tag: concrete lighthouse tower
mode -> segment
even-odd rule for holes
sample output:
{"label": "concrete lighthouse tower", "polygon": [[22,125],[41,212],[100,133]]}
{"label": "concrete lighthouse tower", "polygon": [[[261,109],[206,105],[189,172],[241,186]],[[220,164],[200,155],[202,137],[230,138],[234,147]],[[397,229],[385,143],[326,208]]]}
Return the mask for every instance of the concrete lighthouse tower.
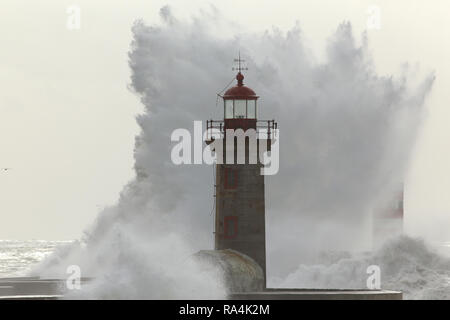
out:
{"label": "concrete lighthouse tower", "polygon": [[[222,134],[214,143],[220,143],[223,148],[223,158],[218,157],[216,168],[215,194],[216,198],[215,227],[215,250],[223,250],[230,249],[242,253],[251,258],[262,268],[265,280],[266,268],[265,215],[265,195],[264,176],[261,170],[263,166],[260,157],[262,149],[270,151],[273,135],[277,126],[274,120],[262,121],[257,119],[258,97],[252,89],[244,85],[244,77],[241,65],[242,60],[240,58],[235,60],[239,63],[238,72],[236,76],[237,84],[226,91],[223,96],[224,120],[207,120],[207,130],[216,129]],[[262,131],[268,134],[261,138]],[[216,139],[207,139],[207,144]],[[242,153],[239,159],[240,150]],[[241,138],[237,135],[241,133]]]}

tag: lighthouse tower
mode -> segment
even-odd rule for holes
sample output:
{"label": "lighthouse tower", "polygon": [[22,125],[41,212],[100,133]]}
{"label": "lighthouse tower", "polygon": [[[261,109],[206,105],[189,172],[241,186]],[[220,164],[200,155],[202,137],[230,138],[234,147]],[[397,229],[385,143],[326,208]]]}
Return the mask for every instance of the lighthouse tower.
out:
{"label": "lighthouse tower", "polygon": [[[213,129],[218,130],[221,134],[218,140],[211,138],[205,142],[209,144],[214,141],[223,147],[223,159],[218,155],[216,166],[215,194],[216,200],[215,225],[215,250],[222,250],[231,249],[249,256],[262,268],[265,279],[266,271],[265,216],[265,195],[264,176],[261,170],[263,166],[259,155],[262,148],[269,151],[277,124],[274,120],[264,121],[257,119],[258,97],[252,89],[244,85],[244,77],[241,66],[241,61],[240,57],[234,61],[239,62],[238,72],[236,76],[237,84],[226,91],[223,96],[224,120],[207,120],[207,132]],[[238,132],[245,133],[244,140],[227,134]],[[239,148],[245,150],[244,161],[238,161]],[[255,150],[257,155],[256,161],[250,159]],[[264,137],[260,138],[261,129],[268,134]],[[239,142],[244,144],[239,146]]]}

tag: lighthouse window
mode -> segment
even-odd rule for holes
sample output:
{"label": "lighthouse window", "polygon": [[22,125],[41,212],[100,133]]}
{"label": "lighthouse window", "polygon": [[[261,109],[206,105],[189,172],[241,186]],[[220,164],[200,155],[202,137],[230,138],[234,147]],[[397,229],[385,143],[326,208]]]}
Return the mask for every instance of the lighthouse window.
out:
{"label": "lighthouse window", "polygon": [[246,100],[234,100],[234,118],[245,118],[246,116]]}
{"label": "lighthouse window", "polygon": [[253,119],[256,118],[256,100],[247,100],[247,118]]}
{"label": "lighthouse window", "polygon": [[225,117],[226,119],[233,118],[233,100],[225,100]]}

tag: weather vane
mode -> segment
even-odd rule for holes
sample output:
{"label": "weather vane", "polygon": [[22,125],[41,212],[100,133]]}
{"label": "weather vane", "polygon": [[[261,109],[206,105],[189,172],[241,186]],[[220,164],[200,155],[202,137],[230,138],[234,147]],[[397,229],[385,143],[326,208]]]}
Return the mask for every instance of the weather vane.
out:
{"label": "weather vane", "polygon": [[233,61],[238,63],[238,67],[237,68],[235,67],[232,68],[233,71],[238,70],[236,71],[241,72],[243,70],[248,70],[248,68],[245,68],[241,66],[241,62],[245,62],[245,60],[241,59],[240,56],[240,52],[239,50],[239,55],[237,59],[233,59],[235,60]]}

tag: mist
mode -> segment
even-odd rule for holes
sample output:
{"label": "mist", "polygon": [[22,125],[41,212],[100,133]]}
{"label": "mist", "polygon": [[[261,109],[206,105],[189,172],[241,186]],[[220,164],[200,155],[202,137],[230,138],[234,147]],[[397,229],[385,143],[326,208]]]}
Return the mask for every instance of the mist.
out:
{"label": "mist", "polygon": [[[410,159],[410,154],[424,117],[424,103],[432,87],[434,75],[420,76],[405,64],[399,74],[379,75],[375,70],[365,33],[356,39],[349,22],[343,22],[329,38],[325,50],[325,61],[318,62],[304,42],[299,25],[284,33],[275,28],[257,33],[238,28],[215,10],[200,13],[188,20],[180,20],[171,13],[170,6],[161,9],[161,24],[149,26],[144,21],[136,21],[132,28],[134,37],[129,54],[129,65],[133,73],[129,86],[145,107],[145,112],[135,117],[142,131],[136,138],[134,153],[136,179],[124,187],[117,205],[103,210],[79,243],[60,250],[40,265],[34,272],[43,275],[63,275],[67,266],[73,264],[80,265],[84,274],[98,278],[80,293],[86,297],[101,298],[117,297],[122,298],[221,298],[226,294],[221,278],[213,270],[207,271],[189,260],[189,256],[201,249],[213,249],[213,167],[205,165],[174,165],[171,161],[171,133],[179,127],[192,131],[194,120],[220,119],[223,115],[222,104],[216,102],[216,96],[235,76],[230,64],[239,51],[246,61],[245,83],[259,94],[258,119],[277,120],[280,130],[280,169],[277,175],[266,177],[266,211],[268,278],[284,277],[298,269],[299,265],[314,261],[321,252],[330,250],[363,251],[371,247],[370,218],[372,209],[392,196],[405,177]],[[231,34],[225,37],[218,37],[216,30],[225,27]]]}

